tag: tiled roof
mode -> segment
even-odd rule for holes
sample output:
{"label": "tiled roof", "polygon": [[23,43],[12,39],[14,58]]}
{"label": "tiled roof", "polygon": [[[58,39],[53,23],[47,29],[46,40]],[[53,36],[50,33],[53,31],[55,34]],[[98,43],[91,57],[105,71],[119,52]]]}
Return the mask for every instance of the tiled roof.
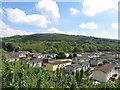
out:
{"label": "tiled roof", "polygon": [[39,53],[38,53],[34,53],[34,55],[43,55]]}
{"label": "tiled roof", "polygon": [[67,63],[72,61],[55,61],[48,64],[54,65],[66,63]]}
{"label": "tiled roof", "polygon": [[19,56],[10,56],[10,58],[19,58]]}
{"label": "tiled roof", "polygon": [[112,70],[114,66],[111,64],[107,64],[103,65],[100,67],[95,70],[98,70],[106,73]]}
{"label": "tiled roof", "polygon": [[79,52],[77,52],[77,54],[82,54]]}

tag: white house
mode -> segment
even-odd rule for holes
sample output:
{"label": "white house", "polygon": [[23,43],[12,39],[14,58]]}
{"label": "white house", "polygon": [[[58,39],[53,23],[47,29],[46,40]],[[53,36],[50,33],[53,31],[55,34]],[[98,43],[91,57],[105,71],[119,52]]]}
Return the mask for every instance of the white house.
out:
{"label": "white house", "polygon": [[72,59],[74,60],[72,61],[77,62],[86,62],[90,60],[91,59],[87,56],[78,56]]}
{"label": "white house", "polygon": [[78,52],[77,51],[77,56],[82,56],[82,54]]}
{"label": "white house", "polygon": [[65,71],[69,73],[70,74],[75,73],[73,72],[80,71],[82,68],[84,71],[88,70],[88,69],[90,66],[89,62],[87,62],[77,63],[79,62],[75,63],[74,61],[74,63],[65,67]]}
{"label": "white house", "polygon": [[69,55],[73,55],[73,53],[71,52],[65,52],[66,57],[69,57]]}
{"label": "white house", "polygon": [[54,53],[47,53],[43,55],[43,58],[47,58],[51,59],[56,57],[58,55]]}
{"label": "white house", "polygon": [[97,57],[93,58],[90,60],[90,65],[92,66],[96,66],[101,63],[103,63],[103,61],[107,59],[103,58],[100,58]]}
{"label": "white house", "polygon": [[72,64],[70,65],[69,65],[64,68],[67,73],[71,75],[72,74],[77,71],[80,71],[82,68],[83,67],[79,64]]}
{"label": "white house", "polygon": [[40,53],[34,53],[33,56],[35,58],[42,58],[43,55]]}
{"label": "white house", "polygon": [[85,71],[89,70],[87,69],[90,68],[90,63],[86,61],[87,62],[78,63],[81,64],[84,71]]}
{"label": "white house", "polygon": [[38,67],[42,67],[42,65],[43,59],[37,58],[34,59],[25,61],[22,62],[26,62],[25,63],[30,65],[31,66],[35,67],[38,66]]}
{"label": "white house", "polygon": [[18,56],[20,58],[26,57],[26,54],[21,52],[9,52],[8,55],[11,56]]}
{"label": "white house", "polygon": [[26,54],[26,55],[30,53],[29,51],[18,51],[21,53]]}
{"label": "white house", "polygon": [[108,81],[110,78],[110,76],[111,78],[113,74],[115,74],[114,70],[114,66],[110,64],[106,64],[94,70],[93,73],[92,77],[94,80],[101,81]]}
{"label": "white house", "polygon": [[13,61],[18,60],[16,61],[20,60],[19,57],[20,56],[9,56],[9,61]]}
{"label": "white house", "polygon": [[110,61],[110,64],[114,65],[112,66],[120,67],[120,59],[114,59]]}

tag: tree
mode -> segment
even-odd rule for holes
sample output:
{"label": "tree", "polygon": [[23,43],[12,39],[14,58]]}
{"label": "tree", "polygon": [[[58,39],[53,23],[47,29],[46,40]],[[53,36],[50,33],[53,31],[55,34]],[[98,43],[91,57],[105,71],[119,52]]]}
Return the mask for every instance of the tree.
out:
{"label": "tree", "polygon": [[116,87],[119,88],[120,88],[120,75],[117,80],[115,82]]}
{"label": "tree", "polygon": [[105,60],[104,59],[103,64],[108,64],[109,62],[109,60]]}
{"label": "tree", "polygon": [[70,83],[69,81],[70,85],[69,87],[73,90],[77,88],[77,84],[76,80],[75,75],[71,75],[73,76],[70,76]]}
{"label": "tree", "polygon": [[68,58],[71,59],[73,58],[73,55],[71,53]]}
{"label": "tree", "polygon": [[13,45],[11,43],[7,43],[6,46],[5,46],[7,51],[10,52],[14,50]]}
{"label": "tree", "polygon": [[82,68],[80,71],[80,82],[82,80],[84,71]]}
{"label": "tree", "polygon": [[78,46],[77,48],[76,46],[73,51],[74,52],[78,52],[79,50]]}
{"label": "tree", "polygon": [[36,53],[36,50],[32,50],[32,53]]}
{"label": "tree", "polygon": [[103,65],[103,63],[99,63],[98,66],[99,67]]}
{"label": "tree", "polygon": [[56,57],[58,59],[66,58],[66,56],[64,52],[59,53]]}
{"label": "tree", "polygon": [[82,47],[85,52],[89,52],[90,50],[89,46],[91,45],[89,44],[83,44]]}
{"label": "tree", "polygon": [[77,53],[74,52],[73,54],[73,58],[76,57],[77,57]]}

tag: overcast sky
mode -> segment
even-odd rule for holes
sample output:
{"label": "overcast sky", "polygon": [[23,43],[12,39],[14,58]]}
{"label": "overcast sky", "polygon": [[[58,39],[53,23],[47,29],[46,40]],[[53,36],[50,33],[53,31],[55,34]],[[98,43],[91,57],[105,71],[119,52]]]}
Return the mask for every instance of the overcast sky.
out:
{"label": "overcast sky", "polygon": [[2,31],[2,35],[0,37],[3,37],[17,35],[27,35],[37,33],[61,33],[65,34],[93,36],[97,37],[106,38],[117,39],[118,37],[118,0],[82,0],[82,2],[56,2],[52,0],[41,0],[37,2],[4,2],[3,1],[2,6],[0,9],[0,16],[2,16],[1,20],[0,21],[0,31]]}

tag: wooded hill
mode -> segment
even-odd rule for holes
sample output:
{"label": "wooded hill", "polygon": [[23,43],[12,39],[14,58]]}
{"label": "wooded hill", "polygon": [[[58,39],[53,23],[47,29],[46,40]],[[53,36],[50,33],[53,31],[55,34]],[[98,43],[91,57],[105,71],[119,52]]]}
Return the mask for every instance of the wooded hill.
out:
{"label": "wooded hill", "polygon": [[120,44],[120,40],[111,39],[107,39],[103,38],[105,39],[101,38],[98,38],[90,36],[75,35],[58,34],[53,33],[55,34],[46,33],[48,34],[40,34],[26,35],[18,35],[10,37],[3,38],[3,41],[8,42],[19,42],[34,41],[61,41],[72,42],[76,42],[80,44],[85,43],[94,44],[92,43],[97,44]]}
{"label": "wooded hill", "polygon": [[88,52],[105,51],[120,51],[120,42],[119,40],[111,39],[107,39],[92,37],[77,35],[73,35],[57,34],[34,34],[32,35],[20,35],[9,37],[3,38],[2,43],[2,49],[6,50],[7,51],[12,51],[27,50],[33,52],[48,52],[52,53],[69,52]]}

